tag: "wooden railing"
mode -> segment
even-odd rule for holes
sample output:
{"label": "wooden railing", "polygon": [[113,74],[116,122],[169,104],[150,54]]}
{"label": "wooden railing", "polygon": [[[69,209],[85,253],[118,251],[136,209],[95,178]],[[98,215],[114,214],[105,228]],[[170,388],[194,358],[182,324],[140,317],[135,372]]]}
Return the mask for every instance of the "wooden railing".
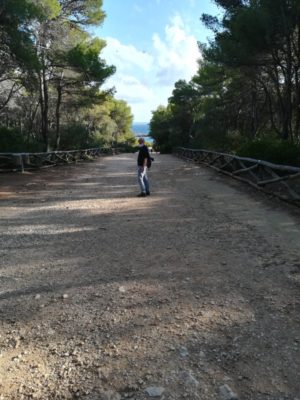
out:
{"label": "wooden railing", "polygon": [[0,171],[19,171],[23,172],[27,170],[40,168],[44,168],[57,165],[70,164],[79,161],[90,160],[101,155],[114,154],[115,150],[111,148],[93,148],[91,149],[64,151],[56,151],[41,153],[0,153]]}
{"label": "wooden railing", "polygon": [[197,149],[177,148],[174,153],[181,158],[192,161],[196,163],[205,165],[234,178],[247,183],[260,190],[284,200],[300,206],[300,168],[274,164],[264,161],[250,158],[240,157],[229,154]]}

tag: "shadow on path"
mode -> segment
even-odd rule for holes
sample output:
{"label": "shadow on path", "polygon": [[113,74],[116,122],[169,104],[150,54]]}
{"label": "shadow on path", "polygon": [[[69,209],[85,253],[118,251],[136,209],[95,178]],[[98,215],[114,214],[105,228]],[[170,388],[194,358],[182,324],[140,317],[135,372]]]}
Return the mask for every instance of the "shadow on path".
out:
{"label": "shadow on path", "polygon": [[[46,399],[64,390],[70,394],[111,389],[122,393],[134,393],[136,399],[145,399],[144,388],[153,383],[166,388],[166,399],[218,399],[220,385],[228,384],[244,399],[294,400],[299,394],[300,345],[299,294],[300,272],[299,256],[300,236],[298,212],[274,202],[208,170],[185,163],[170,156],[157,156],[150,173],[152,195],[144,199],[136,198],[135,155],[122,155],[84,164],[17,177],[13,183],[7,183],[7,176],[0,175],[2,189],[0,239],[0,301],[1,335],[0,350],[4,355],[0,367],[3,378],[1,389],[8,399],[14,399],[24,379],[34,387],[37,398]],[[29,376],[25,367],[32,362],[33,354],[43,366]],[[21,352],[24,363],[16,367],[13,358]],[[62,376],[56,371],[66,364],[71,372]],[[187,374],[193,377],[199,384],[187,382]],[[51,382],[51,387],[44,384],[48,378]],[[82,362],[76,362],[79,353]]]}

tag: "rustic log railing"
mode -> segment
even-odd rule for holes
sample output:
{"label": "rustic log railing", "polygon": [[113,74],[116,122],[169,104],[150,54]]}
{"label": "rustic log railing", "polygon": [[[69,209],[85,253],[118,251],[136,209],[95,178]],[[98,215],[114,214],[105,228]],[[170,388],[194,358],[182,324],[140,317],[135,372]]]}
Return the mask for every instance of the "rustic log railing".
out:
{"label": "rustic log railing", "polygon": [[56,151],[41,153],[0,153],[0,172],[17,171],[25,172],[25,170],[29,170],[41,168],[45,168],[57,165],[64,165],[80,161],[90,160],[101,155],[114,154],[115,150],[111,148],[94,148],[90,149],[65,151]]}
{"label": "rustic log railing", "polygon": [[250,158],[240,157],[231,154],[221,153],[198,149],[177,148],[174,153],[181,158],[192,161],[196,163],[205,165],[234,178],[249,184],[257,189],[273,195],[281,199],[300,206],[300,168],[289,166],[279,165],[260,160]]}

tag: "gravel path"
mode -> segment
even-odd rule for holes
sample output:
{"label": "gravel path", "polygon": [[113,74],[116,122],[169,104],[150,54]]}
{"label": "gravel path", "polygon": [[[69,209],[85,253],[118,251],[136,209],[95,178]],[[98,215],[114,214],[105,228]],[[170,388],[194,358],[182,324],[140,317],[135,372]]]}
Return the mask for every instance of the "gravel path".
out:
{"label": "gravel path", "polygon": [[88,163],[20,175],[0,175],[0,399],[87,399],[91,400],[150,399],[191,399],[300,400],[300,214],[298,210],[254,192],[247,187],[209,170],[186,163],[173,157],[156,155],[150,175],[152,194],[146,198],[136,198],[135,155],[119,155]]}

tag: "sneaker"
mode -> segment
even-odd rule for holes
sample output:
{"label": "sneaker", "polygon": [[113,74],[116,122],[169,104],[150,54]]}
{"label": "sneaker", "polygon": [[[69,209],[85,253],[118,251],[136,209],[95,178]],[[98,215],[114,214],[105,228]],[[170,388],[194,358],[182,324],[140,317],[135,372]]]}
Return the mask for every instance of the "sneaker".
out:
{"label": "sneaker", "polygon": [[146,197],[146,193],[142,192],[141,193],[136,196],[138,197]]}
{"label": "sneaker", "polygon": [[147,191],[146,194],[148,196],[150,196],[150,191]]}

